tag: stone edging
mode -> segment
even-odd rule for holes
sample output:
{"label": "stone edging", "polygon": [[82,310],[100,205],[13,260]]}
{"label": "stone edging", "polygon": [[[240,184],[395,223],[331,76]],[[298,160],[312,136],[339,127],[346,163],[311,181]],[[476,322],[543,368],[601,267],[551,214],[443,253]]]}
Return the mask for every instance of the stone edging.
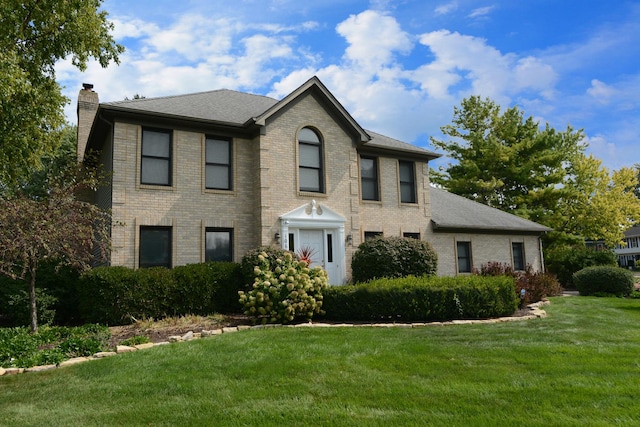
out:
{"label": "stone edging", "polygon": [[252,329],[264,329],[280,327],[298,328],[305,327],[315,328],[320,327],[351,327],[408,328],[468,324],[490,324],[542,318],[546,317],[546,313],[541,307],[550,303],[547,299],[527,306],[530,312],[526,316],[514,317],[506,317],[477,320],[456,320],[441,322],[407,323],[377,323],[363,324],[341,323],[337,324],[327,323],[305,323],[293,325],[272,324],[258,325],[253,326],[243,325],[212,330],[203,330],[199,332],[190,331],[183,335],[170,336],[168,341],[153,343],[147,343],[131,346],[117,345],[116,351],[98,352],[92,356],[72,358],[57,364],[38,366],[27,368],[0,368],[0,376],[11,375],[33,372],[38,372],[60,368],[116,355],[169,344],[175,342],[182,342],[229,333]]}

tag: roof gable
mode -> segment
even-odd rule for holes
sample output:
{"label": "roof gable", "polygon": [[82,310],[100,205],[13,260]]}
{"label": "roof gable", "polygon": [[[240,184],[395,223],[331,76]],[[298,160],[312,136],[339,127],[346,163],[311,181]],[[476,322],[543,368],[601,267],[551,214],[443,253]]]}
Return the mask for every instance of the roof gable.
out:
{"label": "roof gable", "polygon": [[264,126],[267,120],[280,112],[306,94],[312,93],[318,97],[333,112],[337,119],[358,135],[361,143],[368,142],[371,138],[367,133],[355,120],[318,78],[314,76],[295,90],[257,117],[255,119],[255,124]]}
{"label": "roof gable", "polygon": [[516,232],[541,234],[552,230],[551,228],[483,204],[468,199],[441,189],[430,187],[431,198],[432,222],[434,230],[462,230],[492,232]]}

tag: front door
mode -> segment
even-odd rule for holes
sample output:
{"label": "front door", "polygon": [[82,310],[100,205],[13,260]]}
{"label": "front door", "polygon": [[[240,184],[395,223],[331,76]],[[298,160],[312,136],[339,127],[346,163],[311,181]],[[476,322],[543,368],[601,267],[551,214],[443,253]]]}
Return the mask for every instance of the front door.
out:
{"label": "front door", "polygon": [[295,251],[299,254],[303,251],[309,250],[311,257],[311,267],[319,266],[325,269],[329,275],[329,284],[342,284],[342,278],[340,272],[340,265],[337,261],[336,250],[338,249],[335,247],[337,234],[335,230],[329,229],[299,229],[298,234],[298,240]]}

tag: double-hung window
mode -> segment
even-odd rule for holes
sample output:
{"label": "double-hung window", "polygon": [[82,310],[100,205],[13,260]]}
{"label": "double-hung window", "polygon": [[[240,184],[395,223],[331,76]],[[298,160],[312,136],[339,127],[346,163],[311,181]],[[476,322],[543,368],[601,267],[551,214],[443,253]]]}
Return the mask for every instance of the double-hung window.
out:
{"label": "double-hung window", "polygon": [[520,242],[512,242],[512,248],[513,266],[514,270],[519,271],[524,271],[525,269],[524,243]]}
{"label": "double-hung window", "polygon": [[472,263],[471,242],[467,241],[458,241],[456,244],[457,259],[458,269],[458,273],[472,273]]}
{"label": "double-hung window", "polygon": [[231,140],[227,139],[211,137],[207,137],[205,143],[205,173],[206,189],[233,190],[232,175],[232,144]]}
{"label": "double-hung window", "polygon": [[299,161],[299,187],[300,191],[320,193],[324,191],[323,164],[323,149],[321,140],[317,133],[309,128],[302,128],[298,135]]}
{"label": "double-hung window", "polygon": [[231,262],[233,259],[233,230],[225,228],[207,228],[205,232],[205,261],[227,261]]}
{"label": "double-hung window", "polygon": [[172,268],[172,227],[160,226],[140,226],[139,253],[139,268],[154,267],[163,267]]}
{"label": "double-hung window", "polygon": [[416,194],[415,171],[414,162],[408,161],[399,161],[399,172],[400,194],[401,203],[416,203]]}
{"label": "double-hung window", "polygon": [[380,200],[379,194],[378,177],[378,163],[376,157],[361,157],[360,160],[361,187],[362,197],[363,200],[371,200],[376,201]]}
{"label": "double-hung window", "polygon": [[171,132],[162,130],[143,129],[142,134],[141,165],[141,173],[140,180],[141,184],[171,186],[172,184],[172,141]]}

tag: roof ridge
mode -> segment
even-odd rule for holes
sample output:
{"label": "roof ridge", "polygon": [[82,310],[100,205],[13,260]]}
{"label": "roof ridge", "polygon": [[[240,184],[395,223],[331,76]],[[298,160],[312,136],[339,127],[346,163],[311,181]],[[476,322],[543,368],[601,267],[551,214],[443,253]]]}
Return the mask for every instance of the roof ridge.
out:
{"label": "roof ridge", "polygon": [[280,101],[278,99],[265,95],[257,94],[231,89],[223,88],[204,91],[182,94],[166,95],[162,96],[152,97],[147,97],[135,99],[127,99],[116,101],[105,102],[104,104],[112,105],[126,103],[135,103],[149,101],[164,100],[169,99],[184,98],[190,96],[199,95],[203,95],[220,92],[231,92],[239,94],[264,98],[276,101]]}

